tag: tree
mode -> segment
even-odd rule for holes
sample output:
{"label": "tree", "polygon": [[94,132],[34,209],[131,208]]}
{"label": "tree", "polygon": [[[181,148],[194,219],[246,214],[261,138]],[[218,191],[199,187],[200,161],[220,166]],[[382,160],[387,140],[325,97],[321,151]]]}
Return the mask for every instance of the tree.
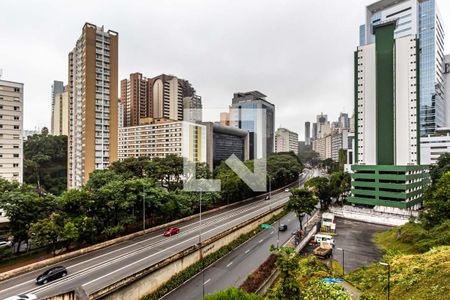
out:
{"label": "tree", "polygon": [[34,185],[40,190],[46,191],[57,195],[61,194],[66,188],[67,182],[67,136],[58,136],[48,135],[48,131],[45,127],[40,134],[35,134],[27,139],[24,143],[24,182],[30,184]]}
{"label": "tree", "polygon": [[229,299],[236,300],[262,300],[263,298],[258,295],[254,294],[247,293],[247,292],[241,289],[235,288],[229,288],[224,290],[216,292],[216,293],[208,295],[203,299],[208,300],[231,300]]}
{"label": "tree", "polygon": [[287,205],[287,209],[295,212],[299,220],[300,225],[300,229],[303,230],[302,221],[304,214],[311,214],[314,210],[316,205],[318,201],[316,197],[312,191],[302,188],[302,189],[299,188],[291,190],[292,195],[290,196],[289,201]]}
{"label": "tree", "polygon": [[299,263],[299,258],[295,252],[293,248],[282,247],[277,254],[278,255],[276,263],[277,268],[280,273],[279,280],[275,286],[275,287],[270,290],[268,295],[268,299],[278,300],[279,299],[288,299],[293,300],[298,299],[298,300],[302,299],[300,285],[297,279],[297,271]]}
{"label": "tree", "polygon": [[148,157],[142,156],[137,158],[133,157],[129,157],[122,161],[116,161],[112,163],[109,169],[117,174],[119,174],[123,177],[128,179],[129,178],[144,178],[147,174],[147,170],[149,170],[150,164],[152,164],[151,160]]}
{"label": "tree", "polygon": [[430,169],[430,176],[432,180],[433,185],[434,184],[440,179],[443,174],[450,171],[450,153],[443,153],[439,158],[436,164],[432,165]]}
{"label": "tree", "polygon": [[333,194],[333,192],[328,178],[324,177],[314,177],[306,182],[304,186],[308,189],[312,190],[319,199],[322,211],[326,211],[331,203],[331,198]]}
{"label": "tree", "polygon": [[29,237],[28,230],[33,222],[46,217],[56,208],[56,202],[54,197],[49,195],[47,196],[42,196],[30,190],[27,186],[24,186],[15,190],[5,192],[0,195],[0,206],[5,212],[10,221],[10,228],[11,234],[14,238],[14,242],[18,243],[17,252],[19,252],[22,242],[28,241]]}
{"label": "tree", "polygon": [[343,201],[350,191],[351,189],[351,176],[347,172],[339,171],[331,174],[329,183],[332,197],[336,198],[338,202],[343,202]]}
{"label": "tree", "polygon": [[424,207],[424,211],[421,216],[421,220],[425,227],[429,229],[438,225],[444,222],[450,218],[450,171],[441,176],[441,177],[437,182],[434,187],[432,187],[426,192],[423,203]]}

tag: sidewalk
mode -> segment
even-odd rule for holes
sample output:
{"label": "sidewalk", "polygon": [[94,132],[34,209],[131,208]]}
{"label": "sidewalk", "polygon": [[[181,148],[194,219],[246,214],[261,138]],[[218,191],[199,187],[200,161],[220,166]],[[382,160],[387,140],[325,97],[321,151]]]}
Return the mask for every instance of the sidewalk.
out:
{"label": "sidewalk", "polygon": [[351,294],[351,296],[353,300],[357,300],[360,298],[361,292],[355,287],[346,281],[343,282],[338,284],[339,285],[345,288],[346,291]]}

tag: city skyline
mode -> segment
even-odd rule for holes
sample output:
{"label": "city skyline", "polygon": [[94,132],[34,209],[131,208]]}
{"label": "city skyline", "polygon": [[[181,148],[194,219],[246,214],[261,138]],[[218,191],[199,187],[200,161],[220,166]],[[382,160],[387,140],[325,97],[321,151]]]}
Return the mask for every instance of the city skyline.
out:
{"label": "city skyline", "polygon": [[[50,93],[53,80],[67,80],[67,50],[78,36],[80,26],[88,22],[114,29],[120,33],[122,42],[119,46],[119,80],[128,78],[128,74],[137,71],[152,77],[163,73],[175,75],[190,81],[202,96],[205,108],[227,109],[222,103],[230,103],[233,93],[251,90],[261,90],[277,107],[276,129],[281,125],[299,133],[299,139],[304,139],[304,121],[312,121],[317,112],[322,111],[334,120],[340,112],[348,112],[351,116],[353,109],[352,66],[352,52],[358,40],[358,30],[353,25],[362,19],[365,6],[374,1],[367,0],[342,3],[285,3],[273,8],[269,2],[253,1],[238,4],[221,2],[213,5],[196,2],[184,3],[177,1],[166,3],[133,4],[126,7],[110,6],[99,13],[87,13],[69,3],[59,4],[43,2],[39,5],[49,8],[38,16],[30,15],[27,22],[20,23],[9,18],[8,13],[0,22],[4,32],[0,38],[5,46],[0,49],[0,66],[4,71],[3,80],[25,82],[24,107],[24,129],[46,126],[50,128],[51,112]],[[323,24],[317,24],[313,33],[305,31],[309,16],[298,18],[298,11],[318,10],[323,10]],[[21,11],[26,15],[33,10],[34,4],[8,3],[7,9]],[[267,22],[250,22],[243,11],[253,8]],[[450,4],[438,1],[444,20],[448,15]],[[170,13],[179,16],[178,22],[158,22]],[[336,44],[334,56],[326,55],[328,43]],[[70,16],[54,13],[68,8],[73,12]],[[33,54],[19,55],[22,49],[34,48]],[[340,34],[329,35],[330,25],[338,29]],[[150,16],[140,23],[129,20],[139,19],[144,13]],[[161,47],[151,47],[154,39],[160,41]],[[184,17],[187,10],[192,11],[195,18]],[[130,18],[118,18],[121,12],[128,14]],[[303,41],[315,41],[305,48]],[[223,20],[233,17],[233,25]],[[206,30],[203,23],[207,23],[211,30]],[[183,36],[175,35],[182,28]],[[40,27],[31,26],[39,21]],[[181,43],[185,47],[172,47]],[[52,18],[44,17],[51,12]],[[97,2],[94,7],[103,5]],[[147,28],[152,28],[150,35]],[[257,49],[259,54],[253,55]],[[247,64],[237,64],[243,61]],[[214,14],[220,11],[221,15]]]}

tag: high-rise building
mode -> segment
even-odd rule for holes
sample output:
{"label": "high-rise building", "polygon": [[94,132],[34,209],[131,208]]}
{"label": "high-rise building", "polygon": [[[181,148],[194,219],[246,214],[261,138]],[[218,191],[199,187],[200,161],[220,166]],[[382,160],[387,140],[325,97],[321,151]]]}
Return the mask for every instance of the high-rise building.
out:
{"label": "high-rise building", "polygon": [[148,117],[152,115],[152,106],[149,102],[149,96],[148,92],[149,88],[148,80],[139,73],[131,73],[129,79],[123,79],[121,82],[121,98],[123,113],[123,126],[134,126],[139,125],[140,118],[144,118]]}
{"label": "high-rise building", "polygon": [[53,100],[52,119],[51,125],[52,123],[51,135],[69,135],[69,94],[67,86],[65,86],[62,92],[56,92]]}
{"label": "high-rise building", "polygon": [[446,105],[445,109],[446,113],[446,127],[450,129],[450,55],[446,55],[445,57],[444,76],[444,82],[446,94]]}
{"label": "high-rise building", "polygon": [[312,140],[316,140],[318,137],[318,125],[315,121],[312,125]]}
{"label": "high-rise building", "polygon": [[349,117],[347,113],[340,113],[338,120],[339,125],[337,126],[341,129],[348,129],[350,126],[350,121]]}
{"label": "high-rise building", "polygon": [[24,87],[23,83],[0,80],[0,177],[12,181],[23,182],[23,103]]}
{"label": "high-rise building", "polygon": [[279,153],[282,152],[289,152],[291,151],[298,155],[298,134],[285,128],[278,128],[276,132],[275,133],[275,152]]}
{"label": "high-rise building", "polygon": [[62,94],[64,91],[64,83],[61,81],[57,81],[55,80],[52,85],[51,88],[51,111],[52,115],[51,124],[51,132],[53,135],[54,129],[54,120],[53,115],[54,117],[55,103],[55,98],[57,94]]}
{"label": "high-rise building", "polygon": [[450,153],[450,128],[440,128],[432,135],[426,137],[422,137],[421,146],[421,151],[428,160],[422,163],[430,165],[432,164],[436,164],[440,156],[445,153]]}
{"label": "high-rise building", "polygon": [[375,43],[375,36],[372,31],[373,26],[385,23],[390,21],[397,20],[397,25],[394,31],[394,39],[409,37],[418,41],[418,65],[417,69],[420,89],[418,96],[419,132],[420,136],[426,136],[433,133],[437,128],[445,127],[445,92],[443,78],[444,54],[444,30],[442,24],[442,18],[440,14],[435,0],[382,0],[374,3],[368,6],[366,12],[366,20],[364,28],[364,40],[359,43],[363,45],[369,45]]}
{"label": "high-rise building", "polygon": [[[404,14],[414,14],[415,10],[409,6],[401,6],[413,1],[380,1],[368,7],[368,16],[370,32],[367,36],[368,43],[357,48],[355,55],[355,163],[352,167],[352,195],[348,199],[351,203],[373,207],[377,210],[393,212],[420,208],[424,188],[428,183],[427,166],[420,166],[420,101],[418,96],[420,92],[419,76],[420,72],[419,55],[419,42],[416,35],[405,35],[412,23],[404,24],[404,20],[410,20]],[[388,10],[380,6],[375,14],[375,6],[395,3],[395,10]],[[381,23],[377,20],[385,15],[385,20]]]}
{"label": "high-rise building", "polygon": [[69,55],[69,72],[68,81],[69,103],[68,169],[68,188],[76,188],[81,186],[89,179],[89,174],[95,170],[108,168],[109,164],[117,160],[118,136],[118,33],[111,30],[105,31],[103,27],[87,23],[83,26],[82,33]]}
{"label": "high-rise building", "polygon": [[[152,78],[146,78],[140,73],[131,73],[129,79],[125,79],[121,81],[121,99],[124,117],[124,126],[136,126],[140,124],[140,119],[145,118],[165,118],[182,121],[184,117],[183,114],[183,108],[200,108],[199,112],[201,112],[201,97],[197,95],[195,90],[187,80],[180,79],[175,76],[163,74]],[[202,116],[188,116],[188,118],[197,119]]]}
{"label": "high-rise building", "polygon": [[305,122],[305,145],[309,146],[311,143],[311,129],[310,127],[311,123],[309,122]]}
{"label": "high-rise building", "polygon": [[119,141],[119,159],[123,160],[130,157],[136,157],[145,156],[150,158],[161,157],[165,157],[170,154],[181,156],[193,162],[206,162],[206,127],[203,125],[182,121],[176,121],[169,119],[161,118],[157,119],[151,118],[141,119],[141,124],[137,126],[131,126],[120,128]]}
{"label": "high-rise building", "polygon": [[[233,126],[249,131],[250,149],[250,160],[262,158],[274,152],[274,134],[275,112],[275,106],[266,100],[266,95],[258,91],[251,91],[249,92],[245,92],[235,93],[232,100],[231,110],[230,114],[232,127]],[[263,144],[265,143],[265,150]]]}

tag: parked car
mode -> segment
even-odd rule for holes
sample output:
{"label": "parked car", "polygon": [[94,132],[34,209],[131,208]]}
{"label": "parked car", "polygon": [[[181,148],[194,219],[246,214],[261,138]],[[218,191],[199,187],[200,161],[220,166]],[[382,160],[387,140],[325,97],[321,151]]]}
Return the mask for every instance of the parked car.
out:
{"label": "parked car", "polygon": [[266,195],[264,199],[265,200],[270,200],[270,196],[268,195]]}
{"label": "parked car", "polygon": [[63,266],[58,266],[50,269],[49,269],[42,274],[37,277],[36,282],[39,285],[47,283],[64,277],[68,274],[67,269]]}
{"label": "parked car", "polygon": [[9,247],[13,246],[12,245],[12,242],[10,241],[9,241],[4,240],[0,241],[0,248]]}
{"label": "parked car", "polygon": [[286,231],[288,228],[287,224],[281,224],[279,227],[279,231]]}
{"label": "parked car", "polygon": [[22,294],[6,298],[5,300],[36,300],[37,298],[38,297],[34,294],[29,293],[27,294]]}
{"label": "parked car", "polygon": [[165,229],[164,236],[171,236],[179,233],[180,231],[180,229],[176,227],[172,227],[170,228],[166,230]]}
{"label": "parked car", "polygon": [[283,191],[288,192],[290,192],[290,190],[291,189],[287,188]]}

